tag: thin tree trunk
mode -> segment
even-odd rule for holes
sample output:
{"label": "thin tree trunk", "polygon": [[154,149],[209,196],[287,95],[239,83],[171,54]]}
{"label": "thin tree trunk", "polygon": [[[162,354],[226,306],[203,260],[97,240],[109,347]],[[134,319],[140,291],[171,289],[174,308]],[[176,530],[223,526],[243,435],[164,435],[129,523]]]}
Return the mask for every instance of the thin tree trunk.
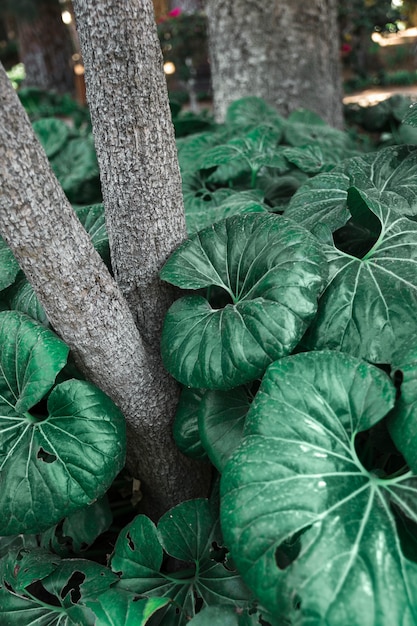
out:
{"label": "thin tree trunk", "polygon": [[206,10],[208,17],[211,64],[215,114],[218,121],[222,121],[228,106],[233,100],[252,95],[262,97],[285,115],[298,108],[309,109],[318,113],[330,124],[339,127],[343,125],[341,75],[337,21],[336,0],[272,0],[268,2],[264,0],[206,0]]}
{"label": "thin tree trunk", "polygon": [[31,125],[4,71],[0,66],[0,230],[37,294],[55,330],[71,348],[78,363],[88,378],[109,394],[123,412],[127,420],[129,448],[129,466],[133,474],[142,480],[149,512],[155,517],[177,502],[201,494],[203,482],[200,470],[177,451],[171,436],[171,414],[166,413],[166,404],[160,375],[155,382],[154,361],[149,357],[126,301],[95,250],[67,200],[32,129]]}
{"label": "thin tree trunk", "polygon": [[34,14],[26,17],[24,13],[19,13],[17,17],[19,52],[20,59],[24,63],[26,76],[24,86],[35,86],[43,89],[57,91],[63,93],[74,91],[74,80],[71,57],[73,50],[69,31],[62,21],[60,4],[57,0],[55,4],[50,2],[38,2],[34,10]]}

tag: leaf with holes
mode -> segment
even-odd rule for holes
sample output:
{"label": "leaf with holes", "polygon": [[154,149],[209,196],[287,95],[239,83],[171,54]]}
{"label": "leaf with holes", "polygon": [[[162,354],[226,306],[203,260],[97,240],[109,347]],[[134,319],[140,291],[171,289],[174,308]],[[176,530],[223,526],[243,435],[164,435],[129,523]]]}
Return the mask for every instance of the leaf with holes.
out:
{"label": "leaf with holes", "polygon": [[320,300],[317,316],[308,330],[304,343],[306,347],[317,349],[328,348],[345,351],[376,363],[390,363],[393,352],[397,346],[417,331],[417,319],[415,313],[417,305],[417,224],[399,215],[389,207],[367,196],[364,192],[351,188],[348,195],[356,205],[356,220],[359,210],[363,213],[363,224],[370,226],[377,219],[380,225],[380,233],[371,249],[361,258],[357,258],[327,245],[325,250],[329,263],[330,281]]}
{"label": "leaf with holes", "polygon": [[62,557],[67,557],[80,554],[93,544],[96,539],[109,528],[113,520],[113,517],[107,496],[104,496],[89,506],[75,512],[63,519],[60,523],[49,528],[39,536],[40,547],[48,550]]}
{"label": "leaf with holes", "polygon": [[169,600],[162,598],[157,598],[141,599],[135,594],[121,590],[111,589],[99,595],[97,599],[86,600],[86,606],[90,608],[98,620],[95,625],[106,626],[145,626],[153,615],[168,604]]}
{"label": "leaf with holes", "polygon": [[103,495],[117,473],[123,467],[125,452],[125,423],[121,412],[103,392],[91,384],[80,380],[67,380],[53,388],[56,376],[65,366],[69,348],[53,333],[21,313],[12,311],[0,313],[0,509],[8,513],[0,518],[0,535],[41,532],[72,512],[85,506]]}
{"label": "leaf with holes", "polygon": [[[181,626],[185,625],[198,609],[199,604],[210,605],[221,603],[231,607],[247,607],[250,594],[237,573],[225,567],[220,556],[222,543],[218,519],[207,500],[198,499],[183,502],[166,513],[160,520],[157,528],[150,519],[142,515],[137,516],[119,535],[111,561],[111,568],[121,576],[118,587],[146,597],[159,597],[170,598],[172,602],[165,611],[159,612],[157,624]],[[171,572],[163,566],[164,558],[167,564],[166,554],[182,563],[183,569]]]}
{"label": "leaf with holes", "polygon": [[218,288],[231,302],[215,308],[202,296],[194,295],[183,297],[173,304],[166,316],[162,336],[162,354],[165,365],[172,375],[185,385],[196,388],[229,389],[261,377],[268,364],[293,350],[316,311],[317,301],[327,270],[319,242],[303,229],[282,217],[273,215],[248,214],[233,217],[218,223],[192,236],[175,251],[162,269],[161,279],[186,289],[198,289],[211,286]]}
{"label": "leaf with holes", "polygon": [[242,576],[260,602],[276,617],[282,616],[297,624],[340,626],[413,626],[417,619],[417,564],[404,557],[397,529],[395,507],[417,523],[417,478],[410,473],[381,478],[378,467],[366,469],[358,456],[355,441],[358,435],[381,421],[394,405],[396,391],[388,376],[376,367],[343,353],[325,351],[299,354],[281,359],[269,367],[247,417],[244,439],[224,470],[221,481],[221,520],[226,542]]}
{"label": "leaf with holes", "polygon": [[96,599],[117,581],[117,576],[106,567],[90,561],[79,559],[63,560],[42,550],[31,550],[22,549],[10,553],[0,561],[0,600],[2,623],[6,626],[57,626],[93,626],[97,623],[95,614],[86,605],[86,601]]}
{"label": "leaf with holes", "polygon": [[[260,624],[265,624],[265,622],[260,620],[260,615],[257,611],[253,610],[249,612],[238,609],[237,610],[230,607],[218,605],[220,606],[217,606],[206,607],[200,612],[189,622],[190,626],[256,626]],[[268,620],[268,626],[270,623]],[[284,624],[279,625],[284,626]]]}

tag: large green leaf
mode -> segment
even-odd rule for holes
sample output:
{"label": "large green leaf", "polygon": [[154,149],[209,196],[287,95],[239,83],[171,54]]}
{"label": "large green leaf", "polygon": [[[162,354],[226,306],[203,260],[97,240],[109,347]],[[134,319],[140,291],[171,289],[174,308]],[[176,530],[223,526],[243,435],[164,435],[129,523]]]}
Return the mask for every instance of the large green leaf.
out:
{"label": "large green leaf", "polygon": [[330,281],[320,300],[318,313],[305,338],[305,346],[316,349],[327,348],[345,351],[377,363],[390,363],[394,349],[413,333],[417,332],[417,319],[415,314],[417,303],[417,223],[399,215],[389,207],[352,188],[349,192],[358,210],[362,204],[364,219],[369,224],[368,211],[379,219],[381,231],[376,242],[363,258],[359,259],[330,246],[324,247],[329,263]]}
{"label": "large green leaf", "polygon": [[96,156],[93,137],[91,135],[87,137],[77,137],[70,140],[59,153],[54,156],[51,160],[51,165],[68,198],[72,203],[87,204],[101,201],[101,191],[98,162]]}
{"label": "large green leaf", "polygon": [[404,145],[389,147],[370,154],[349,159],[329,173],[319,174],[300,187],[291,200],[284,214],[311,230],[320,222],[328,224],[333,231],[344,225],[349,218],[347,207],[347,193],[351,185],[369,193],[401,214],[409,216],[417,214],[417,147]]}
{"label": "large green leaf", "polygon": [[414,103],[410,108],[406,115],[404,116],[403,123],[406,124],[416,127],[417,127],[417,103]]}
{"label": "large green leaf", "polygon": [[325,122],[319,115],[311,111],[303,109],[299,109],[290,114],[284,124],[284,140],[291,146],[301,147],[307,145],[319,145],[328,146],[333,148],[334,153],[338,155],[338,160],[343,154],[345,158],[352,155],[352,145],[348,134],[332,127]]}
{"label": "large green leaf", "polygon": [[125,423],[121,412],[103,392],[88,382],[77,380],[67,380],[53,388],[54,380],[66,363],[69,348],[51,332],[21,313],[11,311],[0,313],[0,504],[3,514],[0,521],[0,534],[35,533],[43,531],[70,513],[92,502],[103,495],[117,473],[123,467],[125,451]]}
{"label": "large green leaf", "polygon": [[96,616],[86,605],[87,600],[94,600],[107,590],[118,578],[108,568],[93,562],[80,559],[63,560],[42,550],[29,550],[21,549],[10,553],[0,561],[0,592],[1,622],[2,626],[97,626]]}
{"label": "large green leaf", "polygon": [[69,139],[71,134],[71,130],[67,123],[55,117],[48,117],[37,120],[33,122],[33,128],[49,159],[53,158],[65,146]]}
{"label": "large green leaf", "polygon": [[90,237],[95,248],[108,266],[110,267],[110,254],[109,243],[105,220],[104,205],[102,203],[79,207],[75,207],[75,211],[79,219]]}
{"label": "large green leaf", "polygon": [[[140,515],[122,531],[118,538],[111,561],[112,570],[120,574],[121,578],[118,587],[146,597],[164,597],[172,599],[172,604],[158,615],[161,621],[155,622],[164,626],[184,626],[196,612],[201,601],[204,605],[224,604],[230,607],[247,607],[250,594],[237,573],[224,566],[217,555],[222,545],[222,540],[218,520],[207,500],[199,499],[184,502],[170,510],[161,518],[157,528],[148,517]],[[161,570],[165,553],[185,563],[185,569],[171,573],[164,568]]]}
{"label": "large green leaf", "polygon": [[239,444],[242,437],[246,417],[250,404],[250,395],[245,386],[226,391],[207,391],[202,398],[198,413],[198,429],[202,444],[207,452],[209,459],[220,473],[232,453]]}
{"label": "large green leaf", "polygon": [[219,605],[206,607],[200,612],[189,622],[190,626],[254,626],[266,623],[259,621],[260,616],[258,612],[254,610],[249,611],[243,611],[239,608],[235,609],[231,607],[223,606]]}
{"label": "large green leaf", "polygon": [[286,169],[286,164],[285,159],[282,153],[282,148],[278,147],[281,136],[280,131],[267,126],[259,126],[250,131],[247,135],[233,139],[223,145],[216,146],[208,150],[200,163],[200,169],[206,169],[231,163],[236,164],[244,168],[246,166],[252,173],[252,187],[255,186],[256,175],[262,166],[279,167]]}
{"label": "large green leaf", "polygon": [[415,334],[407,339],[403,345],[400,345],[394,353],[392,361],[392,370],[394,379],[401,375],[401,393],[394,409],[391,413],[388,422],[390,433],[398,449],[400,450],[413,472],[417,473],[417,350]]}
{"label": "large green leaf", "polygon": [[199,433],[197,417],[202,398],[205,394],[205,390],[197,389],[183,388],[181,392],[180,398],[174,418],[173,433],[175,443],[182,453],[192,458],[203,460],[207,459],[206,451],[202,445]]}
{"label": "large green leaf", "polygon": [[249,96],[235,101],[229,106],[226,115],[226,123],[232,127],[247,128],[255,127],[261,125],[269,125],[274,128],[282,130],[285,120],[278,113],[275,109],[270,106],[263,100],[255,96]]}
{"label": "large green leaf", "polygon": [[236,214],[251,212],[267,212],[269,208],[263,203],[264,195],[261,190],[249,190],[237,192],[232,189],[227,189],[223,188],[210,192],[203,188],[192,194],[184,193],[186,223],[187,227],[187,232],[191,234],[207,227],[221,220]]}
{"label": "large green leaf", "polygon": [[27,280],[23,272],[20,272],[17,277],[15,283],[5,292],[2,298],[7,308],[24,313],[44,326],[50,326],[45,312],[36,295],[31,284]]}
{"label": "large green leaf", "polygon": [[168,603],[168,599],[160,598],[139,599],[137,595],[121,590],[110,589],[99,595],[97,599],[86,600],[86,606],[92,609],[97,619],[96,626],[143,626],[148,623],[151,617]]}
{"label": "large green leaf", "polygon": [[11,250],[2,237],[0,235],[0,291],[12,285],[20,269],[18,264]]}
{"label": "large green leaf", "polygon": [[407,474],[381,479],[379,466],[367,470],[359,460],[355,444],[356,435],[378,423],[394,405],[396,390],[387,375],[375,367],[346,354],[324,351],[287,357],[270,365],[248,414],[243,441],[223,472],[221,483],[221,520],[226,542],[243,577],[261,603],[276,617],[285,617],[295,624],[338,626],[414,626],[417,619],[417,564],[404,558],[392,504],[417,522],[417,479]]}
{"label": "large green leaf", "polygon": [[162,334],[162,355],[166,368],[184,385],[196,388],[228,389],[261,377],[267,365],[272,361],[292,351],[315,313],[326,270],[319,242],[296,224],[279,216],[271,215],[247,214],[229,218],[192,236],[177,249],[167,262],[161,272],[162,279],[185,289],[198,289],[211,286],[219,287],[221,291],[231,302],[222,307],[213,308],[206,299],[198,295],[187,296],[176,301],[167,313]]}

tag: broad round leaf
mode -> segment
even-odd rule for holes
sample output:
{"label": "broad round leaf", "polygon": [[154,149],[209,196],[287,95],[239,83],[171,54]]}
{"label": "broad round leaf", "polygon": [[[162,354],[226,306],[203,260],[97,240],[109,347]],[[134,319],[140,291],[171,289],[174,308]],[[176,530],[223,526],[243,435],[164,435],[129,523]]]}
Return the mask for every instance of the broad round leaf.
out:
{"label": "broad round leaf", "polygon": [[51,166],[70,202],[74,203],[85,204],[97,202],[101,202],[101,191],[99,173],[99,168],[95,151],[94,142],[92,135],[87,137],[79,137],[71,139],[64,147],[51,161]]}
{"label": "broad round leaf", "polygon": [[12,285],[20,269],[18,264],[11,250],[2,237],[0,235],[0,291]]}
{"label": "broad round leaf", "polygon": [[381,231],[376,242],[363,258],[359,259],[343,252],[334,247],[326,246],[325,251],[329,262],[330,278],[329,283],[320,300],[318,313],[305,338],[305,346],[316,349],[328,348],[345,351],[376,363],[390,363],[395,349],[412,334],[417,332],[417,318],[415,313],[417,305],[417,224],[369,197],[363,192],[352,188],[349,193],[355,194],[357,201],[363,204],[363,209],[373,214],[380,221]]}
{"label": "broad round leaf", "polygon": [[7,293],[7,298],[10,309],[19,311],[29,316],[41,324],[47,327],[50,325],[45,312],[36,295],[32,286],[27,280],[23,272],[20,272],[15,282],[10,288]]}
{"label": "broad round leaf", "polygon": [[52,389],[55,379],[66,363],[68,348],[56,335],[21,313],[11,311],[0,313],[0,506],[3,513],[0,522],[0,534],[37,533],[46,529],[70,513],[88,504],[103,495],[117,473],[123,466],[125,450],[125,423],[121,412],[103,392],[89,383],[77,380],[68,380]]}
{"label": "broad round leaf", "polygon": [[320,222],[327,224],[333,231],[343,226],[350,217],[347,207],[347,195],[349,187],[354,186],[363,191],[375,193],[378,199],[402,215],[417,215],[417,146],[402,145],[389,147],[367,155],[363,155],[346,160],[331,172],[317,175],[302,186],[294,195],[284,214],[311,230]]}
{"label": "broad round leaf", "polygon": [[65,122],[54,117],[49,117],[37,120],[33,122],[32,126],[49,159],[55,156],[66,144],[69,139],[71,133],[71,129]]}
{"label": "broad round leaf", "polygon": [[318,296],[322,287],[326,271],[319,242],[296,224],[279,216],[248,214],[227,219],[192,236],[177,249],[162,269],[161,278],[183,288],[196,289],[212,286],[219,287],[233,303],[221,308],[213,308],[203,296],[187,296],[175,302],[167,313],[162,334],[162,354],[165,366],[172,375],[185,385],[196,388],[228,389],[261,377],[268,364],[277,358],[291,352],[300,339],[316,310]]}
{"label": "broad round leaf", "polygon": [[406,475],[383,479],[375,472],[366,470],[358,458],[355,447],[355,435],[378,423],[394,405],[396,391],[388,376],[372,365],[343,353],[324,351],[313,353],[303,353],[282,359],[269,367],[247,417],[244,440],[224,470],[221,482],[222,499],[221,520],[226,542],[243,577],[261,603],[275,616],[289,619],[291,623],[336,626],[412,626],[417,620],[417,564],[407,560],[403,554],[391,505],[396,505],[417,522],[417,479]]}
{"label": "broad round leaf", "polygon": [[104,205],[100,203],[86,206],[75,207],[75,211],[79,219],[90,237],[95,248],[103,259],[108,267],[110,267],[110,255],[108,235],[106,229],[104,209]]}
{"label": "broad round leaf", "polygon": [[97,599],[87,600],[86,605],[91,609],[98,620],[96,624],[100,626],[144,626],[155,613],[167,604],[170,600],[161,598],[140,599],[134,594],[129,593],[122,590],[110,589],[100,595]]}
{"label": "broad round leaf", "polygon": [[197,417],[202,398],[206,392],[205,390],[184,388],[181,392],[180,398],[174,418],[173,431],[174,441],[182,453],[192,458],[203,460],[207,459],[207,454],[201,442],[198,425]]}
{"label": "broad round leaf", "polygon": [[402,345],[395,351],[392,361],[392,370],[394,378],[401,374],[401,392],[395,407],[389,416],[388,425],[390,433],[398,449],[403,455],[411,469],[417,474],[417,352],[416,337],[414,334]]}
{"label": "broad round leaf", "polygon": [[202,399],[198,414],[198,428],[202,443],[211,461],[218,471],[222,472],[225,465],[234,450],[239,444],[242,437],[246,416],[250,406],[250,401],[247,390],[244,386],[226,391],[217,391],[211,390],[206,392]]}
{"label": "broad round leaf", "polygon": [[255,96],[251,96],[234,101],[229,107],[226,114],[226,124],[243,128],[248,128],[255,127],[261,124],[267,125],[268,124],[276,128],[280,129],[284,126],[285,121],[274,108],[270,106],[263,100]]}

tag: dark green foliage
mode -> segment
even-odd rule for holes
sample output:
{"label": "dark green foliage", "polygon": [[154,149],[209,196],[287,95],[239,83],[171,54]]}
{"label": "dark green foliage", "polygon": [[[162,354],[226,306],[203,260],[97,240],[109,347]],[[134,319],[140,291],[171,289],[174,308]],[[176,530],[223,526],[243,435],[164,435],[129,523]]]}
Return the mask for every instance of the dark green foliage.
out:
{"label": "dark green foliage", "polygon": [[[174,438],[183,453],[213,464],[214,483],[210,499],[190,500],[167,512],[157,525],[128,504],[128,523],[114,522],[113,551],[105,566],[111,512],[103,500],[84,506],[103,493],[122,464],[123,421],[113,406],[87,382],[71,378],[65,366],[68,348],[48,329],[29,287],[5,243],[0,255],[3,280],[1,309],[12,309],[1,312],[0,357],[3,380],[0,475],[4,534],[0,541],[0,623],[19,626],[29,614],[40,624],[123,626],[218,626],[414,626],[417,621],[417,507],[416,462],[417,260],[416,147],[396,144],[363,154],[348,134],[332,129],[310,111],[297,111],[286,120],[256,97],[233,103],[223,126],[206,125],[204,131],[178,139],[189,238],[171,255],[160,276],[185,291],[168,312],[162,338],[162,353],[167,368],[184,386],[174,425]],[[37,129],[54,162],[75,140],[80,151],[67,152],[67,180],[78,176],[79,162],[93,162],[86,138],[53,122],[48,127],[55,138]],[[416,113],[402,100],[394,100],[373,111],[378,132],[391,124],[391,145],[416,125]],[[102,204],[75,207],[77,214],[103,257],[109,262]],[[100,546],[99,564],[78,558],[93,543]],[[119,476],[109,491],[110,509],[116,514],[115,493],[128,482]]]}

